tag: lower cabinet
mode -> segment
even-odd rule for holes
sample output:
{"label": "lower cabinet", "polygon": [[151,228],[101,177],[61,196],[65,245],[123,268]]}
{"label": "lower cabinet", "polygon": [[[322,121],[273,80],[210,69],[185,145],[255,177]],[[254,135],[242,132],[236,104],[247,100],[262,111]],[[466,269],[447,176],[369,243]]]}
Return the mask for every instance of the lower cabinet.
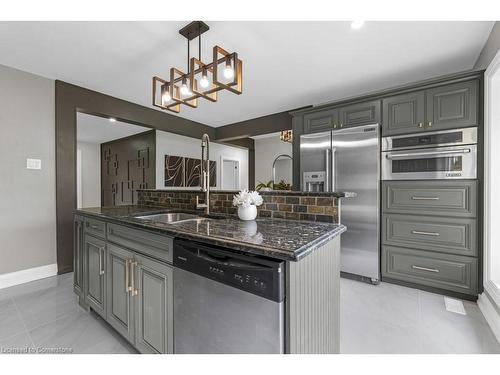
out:
{"label": "lower cabinet", "polygon": [[84,229],[84,220],[82,217],[76,216],[74,222],[74,256],[73,260],[74,278],[74,291],[81,299],[83,296],[83,292],[84,288],[83,281],[83,274],[84,270],[83,267],[83,263]]}
{"label": "lower cabinet", "polygon": [[134,312],[131,281],[132,283],[130,272],[134,255],[133,252],[108,243],[107,270],[107,290],[106,294],[107,304],[107,314],[106,318],[109,324],[130,342],[134,344],[135,336],[135,321]]}
{"label": "lower cabinet", "polygon": [[106,250],[106,243],[102,240],[86,234],[84,238],[84,295],[85,301],[93,310],[104,318],[106,318],[106,290],[105,286],[106,282],[105,276]]}
{"label": "lower cabinet", "polygon": [[[90,308],[100,315],[118,332],[142,353],[173,353],[173,269],[164,259],[171,260],[172,238],[144,232],[139,252],[105,239],[105,228],[111,224],[94,219],[91,226],[85,224],[91,221],[75,215],[74,225],[75,235],[74,251],[75,269],[74,290],[80,299],[80,303]],[[103,238],[96,237],[104,234]],[[161,256],[161,260],[154,258]]]}
{"label": "lower cabinet", "polygon": [[133,290],[136,305],[135,314],[136,331],[135,346],[142,353],[173,353],[173,268],[165,264],[140,255],[136,255],[134,263],[134,281],[136,289]]}
{"label": "lower cabinet", "polygon": [[112,244],[107,243],[108,258],[106,271],[107,275],[107,286],[106,305],[108,323],[127,339],[142,353],[173,353],[173,301],[172,268],[164,263]]}

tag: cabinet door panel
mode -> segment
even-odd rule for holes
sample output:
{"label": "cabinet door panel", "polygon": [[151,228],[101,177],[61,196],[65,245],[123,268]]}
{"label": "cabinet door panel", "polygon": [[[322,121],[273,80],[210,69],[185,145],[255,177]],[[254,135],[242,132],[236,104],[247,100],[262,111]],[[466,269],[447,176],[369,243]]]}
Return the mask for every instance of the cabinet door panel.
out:
{"label": "cabinet door panel", "polygon": [[105,289],[105,273],[106,251],[106,246],[105,242],[92,236],[86,235],[84,245],[84,265],[85,271],[84,275],[85,295],[85,300],[95,312],[106,318]]}
{"label": "cabinet door panel", "polygon": [[73,257],[74,265],[74,291],[79,297],[83,297],[83,271],[83,252],[84,240],[83,235],[84,221],[82,217],[76,216],[74,222],[74,252]]}
{"label": "cabinet door panel", "polygon": [[134,342],[134,302],[128,289],[130,282],[130,262],[133,261],[134,254],[130,251],[110,244],[108,244],[107,279],[107,322],[132,343]]}
{"label": "cabinet door panel", "polygon": [[427,114],[426,131],[448,129],[461,127],[478,126],[478,80],[473,81],[463,82],[431,89],[426,91],[427,103]]}
{"label": "cabinet door panel", "polygon": [[305,134],[325,131],[332,130],[337,121],[338,113],[336,110],[326,110],[317,112],[305,114],[304,117],[304,132]]}
{"label": "cabinet door panel", "polygon": [[399,95],[384,99],[383,100],[383,123],[382,136],[411,133],[425,131],[424,125],[425,117],[425,97],[424,90],[412,93]]}
{"label": "cabinet door panel", "polygon": [[137,301],[136,324],[136,346],[139,351],[143,353],[173,353],[173,299],[172,268],[167,265],[143,256],[136,255],[136,274],[137,280],[136,284],[137,294],[135,297]]}
{"label": "cabinet door panel", "polygon": [[355,104],[350,106],[344,107],[339,108],[339,122],[338,127],[342,128],[345,127],[352,127],[380,123],[380,112],[381,102],[378,100],[369,102]]}

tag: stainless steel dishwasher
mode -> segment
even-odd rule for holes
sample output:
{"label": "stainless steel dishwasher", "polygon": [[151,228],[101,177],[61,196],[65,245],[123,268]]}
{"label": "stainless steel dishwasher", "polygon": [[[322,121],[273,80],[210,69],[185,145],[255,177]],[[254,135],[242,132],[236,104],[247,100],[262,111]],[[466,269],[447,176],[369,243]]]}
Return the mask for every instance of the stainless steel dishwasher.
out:
{"label": "stainless steel dishwasher", "polygon": [[191,241],[175,240],[174,245],[174,353],[284,353],[284,262],[260,257],[239,254],[219,248]]}

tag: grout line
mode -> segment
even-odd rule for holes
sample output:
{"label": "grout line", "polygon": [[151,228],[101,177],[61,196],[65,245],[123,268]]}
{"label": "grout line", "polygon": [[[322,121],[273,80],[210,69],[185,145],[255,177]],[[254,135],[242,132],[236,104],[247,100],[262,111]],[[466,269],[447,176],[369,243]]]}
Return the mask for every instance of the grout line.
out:
{"label": "grout line", "polygon": [[35,347],[36,347],[32,337],[31,336],[30,332],[29,332],[25,321],[13,297],[12,300],[12,301],[17,312],[22,322],[25,329],[25,332],[28,336],[34,348]]}

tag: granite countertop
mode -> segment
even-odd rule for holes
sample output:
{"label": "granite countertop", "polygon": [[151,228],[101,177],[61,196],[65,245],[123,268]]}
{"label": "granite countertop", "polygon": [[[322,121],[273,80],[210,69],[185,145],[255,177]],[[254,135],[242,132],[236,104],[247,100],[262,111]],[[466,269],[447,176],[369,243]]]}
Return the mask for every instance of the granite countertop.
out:
{"label": "granite countertop", "polygon": [[[117,223],[149,230],[181,238],[190,239],[225,247],[244,252],[271,257],[284,260],[298,261],[347,229],[341,224],[324,223],[281,219],[259,218],[254,221],[242,221],[235,217],[218,215],[211,215],[200,221],[186,221],[173,224],[167,224],[150,220],[141,220],[135,216],[182,211],[172,209],[146,206],[120,206],[114,207],[81,208],[74,212],[88,216],[93,216]],[[181,212],[194,213],[188,211]]]}
{"label": "granite countertop", "polygon": [[[265,191],[261,190],[258,192],[262,195],[274,195],[297,196],[321,196],[339,198],[347,198],[356,197],[358,193],[352,192],[346,192],[342,191],[332,192],[310,192],[287,190],[275,190]],[[170,189],[140,189],[137,191],[152,192],[175,192],[184,193],[201,193],[200,189],[195,190],[193,189],[185,189],[187,190],[177,189],[174,190]],[[236,194],[240,191],[236,190],[221,190],[211,189],[211,193],[216,194]]]}

